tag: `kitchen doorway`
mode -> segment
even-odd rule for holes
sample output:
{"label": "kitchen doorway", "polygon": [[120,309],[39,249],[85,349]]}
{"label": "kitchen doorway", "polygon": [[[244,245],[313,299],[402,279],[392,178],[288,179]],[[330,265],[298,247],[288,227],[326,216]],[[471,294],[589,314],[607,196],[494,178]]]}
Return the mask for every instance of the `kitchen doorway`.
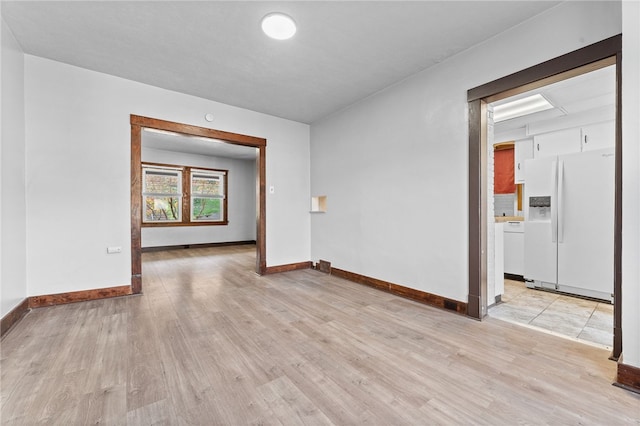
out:
{"label": "kitchen doorway", "polygon": [[613,272],[614,314],[612,359],[617,359],[622,352],[621,325],[621,251],[621,184],[622,178],[621,125],[621,49],[622,37],[618,35],[495,81],[475,88],[468,91],[469,113],[469,285],[468,315],[481,320],[487,313],[488,271],[488,227],[494,223],[493,217],[489,220],[488,212],[487,155],[487,110],[488,104],[560,81],[611,65],[615,65],[616,82],[615,117],[614,121],[615,135],[615,177],[613,241]]}
{"label": "kitchen doorway", "polygon": [[[613,340],[613,250],[615,118],[616,84],[615,63],[583,74],[487,104],[487,126],[488,154],[488,218],[495,217],[495,226],[488,225],[488,313],[493,317],[611,349]],[[549,180],[551,164],[557,166],[552,170],[563,179],[554,186]],[[549,203],[540,202],[545,196]]]}

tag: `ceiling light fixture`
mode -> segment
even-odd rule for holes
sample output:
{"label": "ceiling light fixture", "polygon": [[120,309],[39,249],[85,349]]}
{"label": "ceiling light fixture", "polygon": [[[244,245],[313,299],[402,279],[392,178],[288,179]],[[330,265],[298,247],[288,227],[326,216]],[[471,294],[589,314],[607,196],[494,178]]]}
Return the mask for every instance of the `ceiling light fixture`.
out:
{"label": "ceiling light fixture", "polygon": [[498,122],[507,120],[554,108],[552,104],[543,96],[540,94],[536,94],[530,96],[509,102],[499,105],[494,106],[494,122]]}
{"label": "ceiling light fixture", "polygon": [[293,37],[297,30],[295,22],[290,16],[282,13],[270,13],[263,18],[261,23],[262,29],[267,36],[277,40],[285,40]]}

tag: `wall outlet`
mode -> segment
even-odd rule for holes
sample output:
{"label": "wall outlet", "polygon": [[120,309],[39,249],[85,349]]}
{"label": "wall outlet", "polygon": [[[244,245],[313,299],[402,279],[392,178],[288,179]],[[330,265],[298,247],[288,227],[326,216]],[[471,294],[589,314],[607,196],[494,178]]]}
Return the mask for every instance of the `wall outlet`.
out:
{"label": "wall outlet", "polygon": [[118,246],[116,247],[107,247],[107,253],[110,254],[121,253],[122,249],[122,248]]}

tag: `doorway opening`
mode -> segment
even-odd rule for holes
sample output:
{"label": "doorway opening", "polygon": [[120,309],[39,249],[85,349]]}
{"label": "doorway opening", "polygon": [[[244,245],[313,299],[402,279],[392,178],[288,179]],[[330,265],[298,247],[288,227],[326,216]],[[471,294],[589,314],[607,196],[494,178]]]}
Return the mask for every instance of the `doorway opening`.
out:
{"label": "doorway opening", "polygon": [[488,206],[488,181],[487,177],[488,151],[487,111],[491,109],[492,103],[561,81],[612,65],[614,66],[616,79],[615,88],[614,128],[615,136],[613,247],[613,346],[611,358],[616,360],[622,352],[621,323],[621,214],[622,200],[621,185],[622,181],[621,122],[621,34],[495,81],[468,91],[469,111],[469,300],[469,315],[480,320],[487,314],[488,300],[488,229],[490,224]]}
{"label": "doorway opening", "polygon": [[260,275],[264,274],[266,269],[266,195],[265,191],[266,185],[266,139],[162,120],[132,115],[130,119],[131,129],[131,264],[132,273],[131,280],[132,293],[137,294],[142,293],[142,234],[141,230],[143,221],[142,180],[143,175],[142,160],[142,137],[143,129],[150,129],[156,132],[163,132],[186,136],[202,138],[200,140],[239,146],[251,147],[257,149],[257,154],[255,158],[256,200],[256,272]]}
{"label": "doorway opening", "polygon": [[[599,69],[487,104],[488,174],[488,219],[495,217],[495,224],[488,224],[488,312],[490,316],[550,333],[611,349],[613,340],[613,246],[615,135],[615,63]],[[554,173],[563,179],[552,182],[550,178]],[[538,202],[545,196],[549,204]]]}

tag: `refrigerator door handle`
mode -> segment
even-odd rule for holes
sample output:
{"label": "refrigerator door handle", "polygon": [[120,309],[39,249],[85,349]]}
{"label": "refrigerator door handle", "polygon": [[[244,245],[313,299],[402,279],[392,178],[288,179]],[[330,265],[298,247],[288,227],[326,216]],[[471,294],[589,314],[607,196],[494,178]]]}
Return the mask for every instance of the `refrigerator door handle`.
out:
{"label": "refrigerator door handle", "polygon": [[557,161],[553,161],[551,171],[551,181],[552,185],[551,190],[551,242],[556,244],[558,236],[558,219],[557,210],[558,188],[558,172]]}
{"label": "refrigerator door handle", "polygon": [[563,185],[564,177],[564,161],[560,160],[558,163],[558,192],[557,211],[558,233],[557,237],[559,243],[563,243],[564,227],[564,214],[563,216],[564,205],[563,201],[564,195],[564,183]]}

